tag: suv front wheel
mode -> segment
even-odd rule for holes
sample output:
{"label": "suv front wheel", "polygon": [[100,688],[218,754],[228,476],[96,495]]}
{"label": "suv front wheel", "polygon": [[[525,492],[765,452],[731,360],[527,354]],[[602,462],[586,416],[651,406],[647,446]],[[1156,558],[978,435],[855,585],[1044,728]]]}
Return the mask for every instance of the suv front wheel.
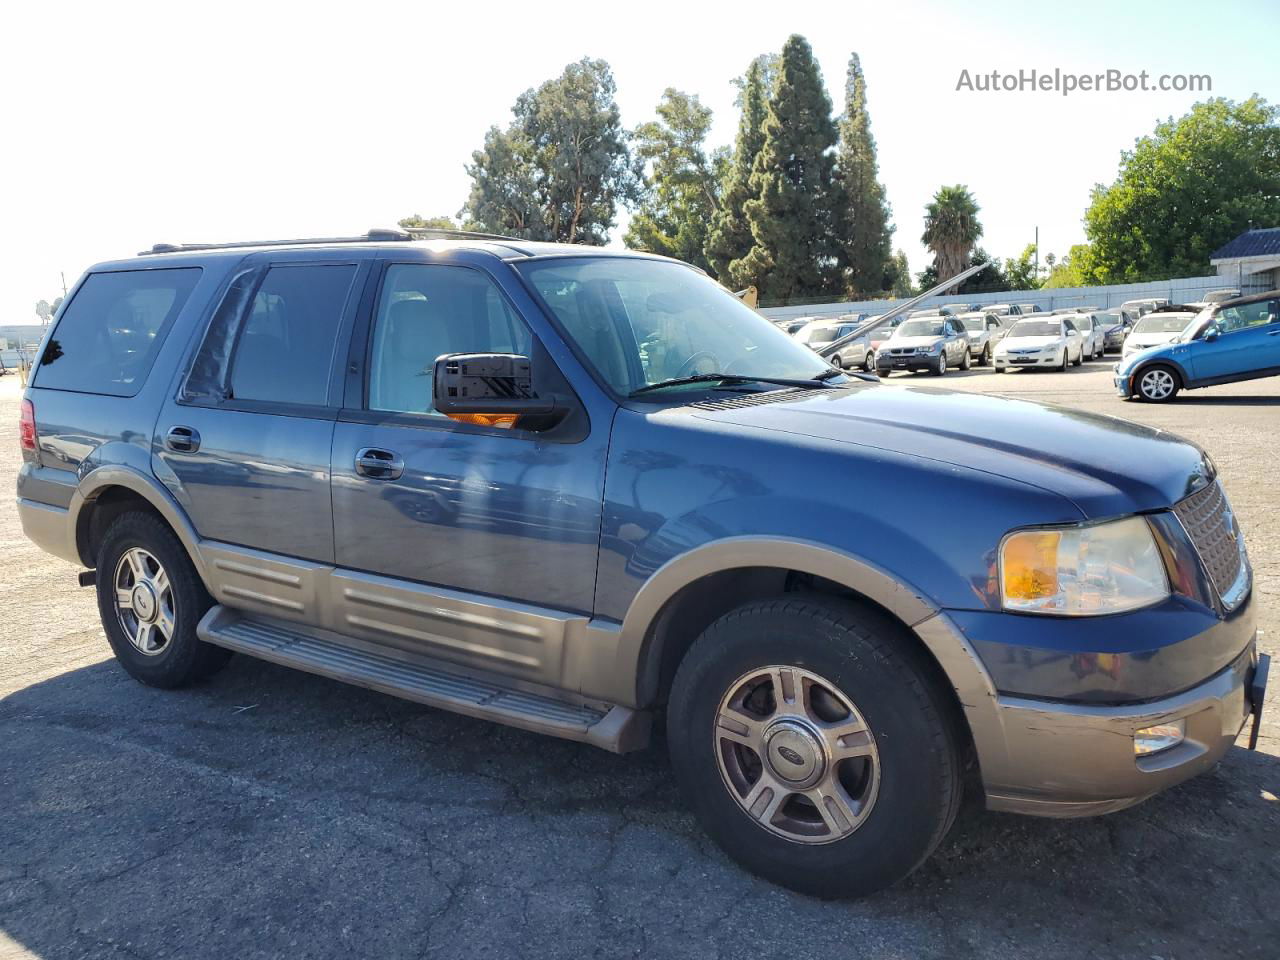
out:
{"label": "suv front wheel", "polygon": [[1176,372],[1170,367],[1163,365],[1153,365],[1141,371],[1136,378],[1135,391],[1139,398],[1148,402],[1166,402],[1173,399],[1181,388]]}
{"label": "suv front wheel", "polygon": [[109,527],[98,551],[96,587],[102,625],[117,660],[132,677],[148,685],[165,688],[181,687],[202,679],[221,669],[232,655],[228,650],[202,642],[196,635],[197,624],[213,603],[180,541],[169,527],[152,514],[140,511],[121,514]]}
{"label": "suv front wheel", "polygon": [[961,799],[959,751],[944,696],[923,658],[900,635],[901,628],[870,608],[826,597],[797,597],[750,603],[714,622],[694,644],[677,670],[668,707],[668,741],[676,776],[706,831],[739,863],[768,879],[801,892],[824,897],[864,895],[889,886],[909,874],[930,855],[949,829]]}

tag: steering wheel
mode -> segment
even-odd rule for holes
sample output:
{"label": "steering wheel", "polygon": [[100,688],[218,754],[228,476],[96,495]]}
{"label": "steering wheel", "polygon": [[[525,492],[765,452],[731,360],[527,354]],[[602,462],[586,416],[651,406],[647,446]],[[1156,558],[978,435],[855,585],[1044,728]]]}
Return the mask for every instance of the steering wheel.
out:
{"label": "steering wheel", "polygon": [[676,374],[676,378],[680,378],[694,374],[697,363],[702,360],[710,360],[714,369],[705,372],[711,373],[719,371],[721,366],[717,357],[709,351],[703,350],[694,353],[681,365]]}

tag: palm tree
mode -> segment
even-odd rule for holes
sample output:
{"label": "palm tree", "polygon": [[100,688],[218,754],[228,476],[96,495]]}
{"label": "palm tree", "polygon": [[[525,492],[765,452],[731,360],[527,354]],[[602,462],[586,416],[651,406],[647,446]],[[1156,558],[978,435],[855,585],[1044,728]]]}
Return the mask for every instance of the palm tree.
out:
{"label": "palm tree", "polygon": [[935,256],[935,265],[939,281],[947,279],[961,272],[969,263],[974,246],[983,233],[983,229],[977,218],[979,207],[965,185],[943,186],[926,207],[925,228],[921,241]]}

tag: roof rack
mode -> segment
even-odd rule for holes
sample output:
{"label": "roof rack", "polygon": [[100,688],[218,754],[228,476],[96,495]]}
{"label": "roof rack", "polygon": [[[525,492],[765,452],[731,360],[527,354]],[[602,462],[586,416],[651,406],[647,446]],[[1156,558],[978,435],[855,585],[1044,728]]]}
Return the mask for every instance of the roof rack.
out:
{"label": "roof rack", "polygon": [[244,248],[250,247],[316,245],[379,242],[406,242],[418,239],[479,239],[497,241],[513,241],[519,238],[486,233],[458,230],[414,227],[405,229],[385,228],[370,229],[366,234],[358,236],[226,242],[222,243],[157,243],[149,250],[139,251],[139,256],[169,253]]}

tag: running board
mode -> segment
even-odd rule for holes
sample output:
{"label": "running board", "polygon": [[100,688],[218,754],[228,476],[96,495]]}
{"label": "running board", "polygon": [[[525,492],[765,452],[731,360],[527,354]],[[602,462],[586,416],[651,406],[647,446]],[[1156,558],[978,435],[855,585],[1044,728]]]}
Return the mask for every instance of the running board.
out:
{"label": "running board", "polygon": [[196,629],[201,640],[250,656],[460,714],[596,746],[620,754],[648,746],[650,715],[617,705],[594,706],[515,689],[369,650],[366,644],[323,631],[250,616],[217,604],[203,618]]}

